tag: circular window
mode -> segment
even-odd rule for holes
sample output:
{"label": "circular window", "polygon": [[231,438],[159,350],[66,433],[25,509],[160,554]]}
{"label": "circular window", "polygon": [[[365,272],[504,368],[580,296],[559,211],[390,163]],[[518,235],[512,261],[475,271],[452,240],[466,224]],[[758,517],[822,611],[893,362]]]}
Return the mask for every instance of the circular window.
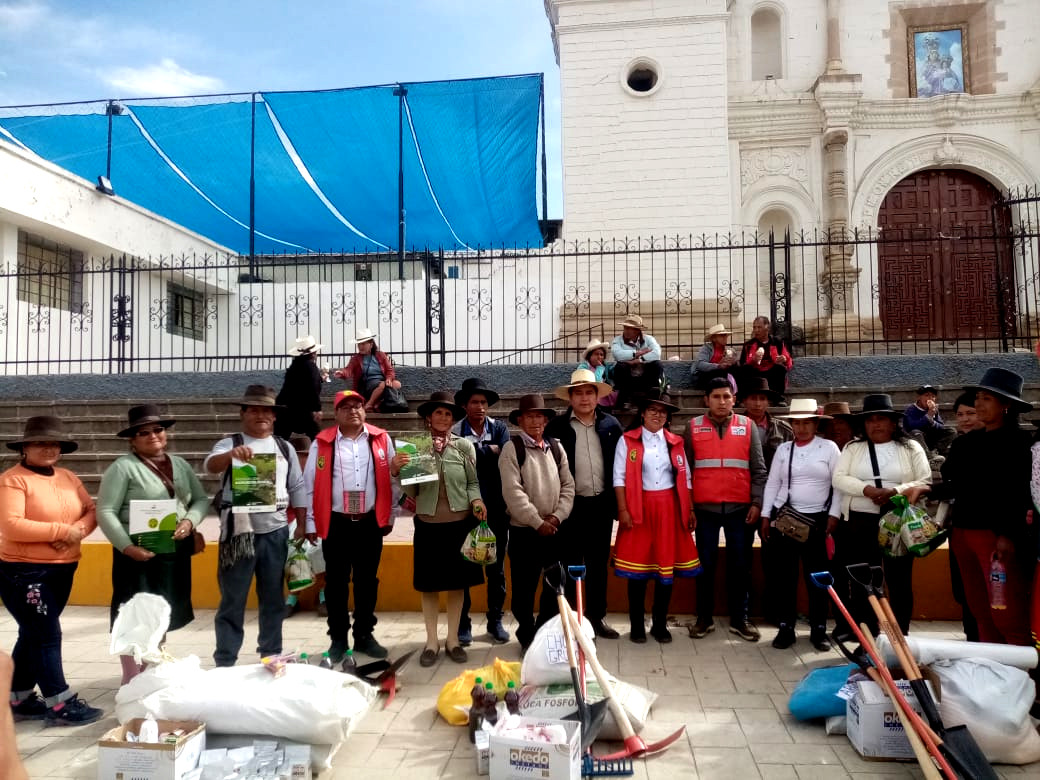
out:
{"label": "circular window", "polygon": [[625,90],[635,96],[648,96],[657,91],[661,82],[659,64],[649,58],[639,58],[628,64],[622,73],[622,84]]}

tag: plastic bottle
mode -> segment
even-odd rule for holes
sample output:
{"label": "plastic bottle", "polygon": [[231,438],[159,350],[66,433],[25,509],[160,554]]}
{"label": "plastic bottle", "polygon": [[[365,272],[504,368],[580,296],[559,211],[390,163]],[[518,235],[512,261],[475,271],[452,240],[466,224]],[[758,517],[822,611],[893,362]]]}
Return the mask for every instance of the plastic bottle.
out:
{"label": "plastic bottle", "polygon": [[159,742],[159,734],[158,725],[151,713],[148,713],[140,727],[138,735],[138,741],[142,743],[149,743],[154,744]]}
{"label": "plastic bottle", "polygon": [[356,676],[357,669],[357,665],[352,649],[346,649],[345,656],[341,667],[343,672]]}
{"label": "plastic bottle", "polygon": [[319,665],[321,668],[330,669],[334,668],[328,651],[322,653],[321,661],[320,661]]}
{"label": "plastic bottle", "polygon": [[519,694],[513,681],[507,682],[507,690],[503,697],[509,714],[520,715],[519,698]]}
{"label": "plastic bottle", "polygon": [[298,659],[298,663],[306,665],[310,663],[308,653],[300,653]]}
{"label": "plastic bottle", "polygon": [[1006,569],[1003,563],[999,559],[995,558],[991,562],[989,582],[990,608],[998,610],[1003,610],[1007,608],[1006,593]]}
{"label": "plastic bottle", "polygon": [[475,733],[480,727],[480,722],[483,712],[484,690],[483,682],[481,677],[476,677],[474,686],[471,690],[471,706],[469,711],[468,724],[468,729],[469,739],[471,743],[475,743]]}
{"label": "plastic bottle", "polygon": [[494,691],[494,687],[493,683],[489,682],[485,684],[483,720],[491,726],[493,726],[497,723],[498,715],[497,706],[498,698]]}

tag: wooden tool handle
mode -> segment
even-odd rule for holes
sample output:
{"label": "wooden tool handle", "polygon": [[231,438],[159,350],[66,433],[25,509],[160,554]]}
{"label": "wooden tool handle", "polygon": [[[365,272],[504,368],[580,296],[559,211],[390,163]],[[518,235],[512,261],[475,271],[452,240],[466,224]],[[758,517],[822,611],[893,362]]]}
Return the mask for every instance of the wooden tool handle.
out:
{"label": "wooden tool handle", "polygon": [[571,669],[577,671],[578,667],[571,635],[571,627],[570,622],[564,614],[564,609],[567,603],[564,595],[557,593],[558,608],[560,613],[561,627],[566,647],[566,651],[569,665]]}
{"label": "wooden tool handle", "polygon": [[928,751],[906,714],[889,692],[881,676],[875,668],[867,667],[867,673],[873,681],[880,686],[892,700],[905,733],[912,748],[916,759],[926,780],[942,780],[942,776],[934,764]]}
{"label": "wooden tool handle", "polygon": [[590,665],[597,680],[608,702],[608,706],[621,732],[622,739],[627,740],[636,736],[635,731],[631,724],[627,715],[615,697],[612,685],[606,672],[599,661],[594,648],[590,644],[589,640],[585,637],[580,624],[564,598],[561,607],[561,616],[565,619],[570,621],[571,628],[579,645],[585,653],[586,661]]}
{"label": "wooden tool handle", "polygon": [[887,597],[883,597],[878,600],[888,620],[889,624],[894,630],[903,653],[900,657],[900,662],[910,679],[921,679],[922,675],[918,664],[899,626],[890,602]]}

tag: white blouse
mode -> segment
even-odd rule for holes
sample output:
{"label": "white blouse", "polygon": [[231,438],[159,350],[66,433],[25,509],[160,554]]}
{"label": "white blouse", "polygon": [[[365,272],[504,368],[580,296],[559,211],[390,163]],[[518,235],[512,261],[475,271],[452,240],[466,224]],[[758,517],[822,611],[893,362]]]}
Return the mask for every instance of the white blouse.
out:
{"label": "white blouse", "polygon": [[[641,439],[644,449],[642,463],[642,487],[644,491],[654,491],[667,490],[675,487],[675,480],[663,429],[655,433],[650,433],[644,426],[641,430]],[[626,483],[626,465],[629,451],[628,440],[623,437],[616,448],[613,469],[613,487],[624,487]],[[688,466],[686,472],[687,489],[691,488],[690,473]]]}
{"label": "white blouse", "polygon": [[[788,499],[796,510],[807,513],[814,513],[827,510],[829,515],[838,517],[842,498],[838,490],[832,490],[832,478],[840,456],[838,448],[835,443],[816,435],[808,444],[799,447],[793,442],[785,442],[778,447],[773,459],[764,493],[763,504],[763,517],[771,517],[774,508],[783,505]],[[788,485],[788,464],[791,464],[791,481]],[[792,450],[795,461],[791,462]]]}

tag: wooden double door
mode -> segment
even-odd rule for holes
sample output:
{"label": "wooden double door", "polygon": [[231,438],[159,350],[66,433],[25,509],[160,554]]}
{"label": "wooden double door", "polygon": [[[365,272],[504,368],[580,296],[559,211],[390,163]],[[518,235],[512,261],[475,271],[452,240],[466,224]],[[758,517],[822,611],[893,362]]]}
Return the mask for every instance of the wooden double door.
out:
{"label": "wooden double door", "polygon": [[1001,243],[1008,240],[1009,231],[1003,211],[998,207],[999,193],[989,182],[970,172],[958,170],[925,170],[903,179],[888,192],[879,211],[879,307],[885,340],[945,340],[990,339],[1014,335],[1013,296],[1007,293],[1014,288],[1009,248]]}

